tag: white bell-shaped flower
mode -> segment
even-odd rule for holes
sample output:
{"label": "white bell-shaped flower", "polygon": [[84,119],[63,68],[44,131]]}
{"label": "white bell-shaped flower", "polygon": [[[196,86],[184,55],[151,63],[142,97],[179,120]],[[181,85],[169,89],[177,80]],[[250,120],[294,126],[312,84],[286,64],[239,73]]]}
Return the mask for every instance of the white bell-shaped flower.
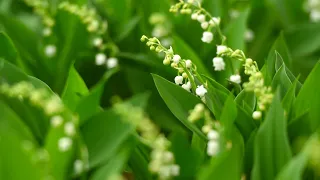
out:
{"label": "white bell-shaped flower", "polygon": [[95,60],[96,65],[101,65],[105,64],[107,58],[105,54],[101,53],[98,53],[97,55],[96,53]]}
{"label": "white bell-shaped flower", "polygon": [[235,75],[231,75],[229,79],[231,82],[239,84],[241,83],[241,76],[237,74]]}
{"label": "white bell-shaped flower", "polygon": [[111,57],[110,59],[109,57],[106,64],[108,69],[114,68],[118,66],[118,59],[114,57]]}
{"label": "white bell-shaped flower", "polygon": [[211,43],[213,39],[213,33],[211,32],[205,31],[207,32],[203,32],[203,35],[201,40],[206,43]]}
{"label": "white bell-shaped flower", "polygon": [[225,69],[225,64],[223,58],[219,57],[215,57],[213,60],[213,66],[215,71],[221,71]]}
{"label": "white bell-shaped flower", "polygon": [[218,47],[217,45],[217,55],[222,55],[227,52],[228,52],[228,47],[223,45],[219,45]]}
{"label": "white bell-shaped flower", "polygon": [[181,76],[176,76],[174,80],[177,85],[183,84],[183,77]]}
{"label": "white bell-shaped flower", "polygon": [[178,55],[174,55],[172,59],[174,63],[179,63],[179,62],[181,59],[182,58]]}
{"label": "white bell-shaped flower", "polygon": [[187,83],[182,85],[182,88],[190,92],[191,88],[191,84],[189,80]]}
{"label": "white bell-shaped flower", "polygon": [[56,47],[55,45],[47,45],[45,48],[45,55],[50,58],[55,56],[56,54],[56,50],[57,52]]}
{"label": "white bell-shaped flower", "polygon": [[196,95],[200,96],[201,97],[205,97],[203,96],[207,93],[207,89],[202,85],[200,87],[199,85],[196,89]]}

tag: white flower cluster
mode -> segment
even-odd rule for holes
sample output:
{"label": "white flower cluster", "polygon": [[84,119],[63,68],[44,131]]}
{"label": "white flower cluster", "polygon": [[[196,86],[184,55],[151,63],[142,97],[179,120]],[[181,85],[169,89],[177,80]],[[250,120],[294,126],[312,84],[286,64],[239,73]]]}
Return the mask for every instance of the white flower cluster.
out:
{"label": "white flower cluster", "polygon": [[153,173],[157,174],[160,179],[170,179],[175,176],[179,175],[180,168],[175,162],[173,153],[169,151],[170,143],[164,135],[160,133],[160,131],[154,123],[147,117],[146,117],[142,108],[133,106],[133,105],[125,103],[119,103],[114,105],[114,108],[117,113],[122,116],[124,120],[131,120],[127,122],[136,126],[137,126],[137,130],[141,137],[143,143],[144,143],[152,149],[151,154],[151,159],[149,165],[149,170]]}
{"label": "white flower cluster", "polygon": [[[33,8],[35,14],[39,15],[42,20],[44,27],[42,31],[42,35],[45,37],[48,37],[52,35],[52,29],[55,24],[55,20],[54,19],[50,13],[49,6],[49,2],[46,0],[24,0],[25,3],[29,6]],[[55,56],[57,52],[57,49],[55,45],[53,44],[49,44],[44,47],[44,53],[46,57],[51,58]]]}
{"label": "white flower cluster", "polygon": [[[21,100],[28,99],[35,106],[42,109],[46,114],[46,115],[50,117],[51,126],[54,128],[60,127],[64,123],[64,119],[62,115],[66,110],[61,100],[56,96],[50,96],[46,90],[42,89],[37,89],[30,83],[23,81],[11,86],[7,84],[2,84],[0,87],[0,93],[7,95],[14,98],[18,98]],[[69,150],[72,144],[72,139],[68,137],[64,137],[59,140],[58,145],[60,151],[65,151]],[[69,136],[73,136],[76,134],[76,130],[75,125],[71,122],[66,122],[64,128],[65,134]]]}
{"label": "white flower cluster", "polygon": [[69,3],[71,2],[66,1],[59,3],[59,8],[75,15],[79,17],[83,24],[84,24],[87,26],[87,30],[91,33],[99,34],[103,34],[106,32],[108,25],[107,21],[101,19],[101,18],[97,13],[95,8],[89,7],[86,5],[78,6],[80,5]]}
{"label": "white flower cluster", "polygon": [[24,1],[28,6],[32,7],[34,12],[41,17],[43,23],[45,27],[43,31],[43,35],[46,37],[51,35],[52,28],[55,24],[55,22],[54,18],[50,15],[49,10],[49,2],[46,0],[24,0]]}
{"label": "white flower cluster", "polygon": [[103,53],[98,53],[97,55],[96,53],[95,60],[96,65],[101,66],[101,65],[105,65],[108,69],[114,68],[118,66],[118,59],[114,57],[107,58],[107,56]]}
{"label": "white flower cluster", "polygon": [[155,139],[154,143],[154,147],[151,153],[151,159],[149,165],[149,170],[154,173],[158,173],[159,179],[165,179],[163,180],[169,179],[180,174],[180,166],[176,164],[174,164],[174,157],[173,153],[167,150],[170,146],[170,142],[162,135],[161,134]]}
{"label": "white flower cluster", "polygon": [[208,141],[209,139],[207,146],[207,152],[208,156],[214,156],[218,154],[220,148],[219,147],[219,137],[220,137],[219,133],[215,130],[213,130],[213,129],[209,131],[207,135]]}
{"label": "white flower cluster", "polygon": [[208,140],[207,147],[207,152],[208,156],[213,156],[217,155],[220,149],[219,140],[219,136],[220,138],[218,131],[217,131],[212,128],[213,126],[213,124],[216,128],[220,128],[220,126],[218,122],[213,122],[215,121],[211,118],[210,113],[205,107],[203,104],[197,104],[194,108],[194,109],[189,112],[188,121],[191,121],[189,122],[194,123],[199,120],[203,118],[204,120],[204,124],[206,124],[202,127],[202,131],[206,134],[209,141]]}
{"label": "white flower cluster", "polygon": [[[196,0],[188,0],[187,2],[181,1],[178,3],[172,6],[170,9],[171,12],[178,12],[178,11],[183,14],[191,14],[191,19],[196,20],[201,24],[201,27],[204,31],[201,40],[205,43],[211,43],[213,40],[214,36],[212,32],[212,28],[216,28],[219,34],[220,35],[221,35],[220,24],[220,17],[212,17],[206,10],[202,8],[200,2]],[[224,36],[220,38],[224,39]]]}
{"label": "white flower cluster", "polygon": [[307,9],[310,13],[310,18],[312,22],[319,22],[320,20],[320,1],[318,0],[308,0],[307,3],[306,8],[307,6]]}
{"label": "white flower cluster", "polygon": [[172,40],[170,36],[170,32],[172,28],[172,25],[165,15],[166,14],[158,13],[153,13],[150,17],[149,19],[149,23],[154,26],[153,30],[152,31],[152,36],[156,37],[162,42],[163,46],[168,47],[170,47],[172,43]]}
{"label": "white flower cluster", "polygon": [[[204,84],[206,84],[201,78],[201,76],[197,73],[196,68],[196,67],[192,62],[191,60],[187,59],[182,59],[180,55],[176,54],[174,54],[172,47],[168,49],[163,46],[157,38],[149,38],[145,36],[142,36],[141,41],[143,42],[147,40],[148,40],[147,45],[148,46],[150,46],[150,50],[154,50],[159,53],[159,52],[163,52],[165,53],[165,57],[163,61],[163,65],[167,65],[171,64],[171,67],[177,70],[178,71],[178,75],[174,78],[174,82],[178,85],[181,85],[182,88],[189,92],[191,92],[191,90],[204,101],[204,97],[207,92],[207,90]],[[200,84],[196,84],[194,80],[195,76],[199,78]]]}

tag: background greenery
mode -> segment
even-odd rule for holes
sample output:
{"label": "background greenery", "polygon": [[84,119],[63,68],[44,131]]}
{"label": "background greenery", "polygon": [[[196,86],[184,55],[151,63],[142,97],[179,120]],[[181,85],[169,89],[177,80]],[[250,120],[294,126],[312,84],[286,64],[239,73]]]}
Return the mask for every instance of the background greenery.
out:
{"label": "background greenery", "polygon": [[[55,31],[56,38],[48,40],[41,37],[42,26],[39,17],[33,13],[32,9],[19,0],[1,0],[0,5],[0,57],[5,60],[1,60],[0,79],[13,80],[9,83],[30,79],[31,75],[42,81],[61,97],[70,110],[79,114],[80,120],[80,129],[84,141],[88,147],[90,158],[90,172],[81,178],[102,179],[115,172],[125,169],[127,178],[142,179],[152,179],[152,175],[147,171],[148,151],[132,134],[134,128],[121,123],[104,121],[105,118],[122,119],[110,108],[116,96],[135,106],[143,107],[148,116],[159,126],[172,142],[172,149],[181,168],[181,175],[176,179],[192,179],[196,177],[200,179],[238,179],[241,175],[240,170],[241,155],[235,153],[219,161],[227,162],[215,169],[215,164],[204,163],[204,154],[190,145],[191,132],[189,127],[183,124],[188,112],[200,100],[180,89],[174,87],[161,77],[173,81],[175,72],[162,64],[162,59],[150,51],[140,40],[142,35],[151,35],[153,27],[149,22],[149,17],[156,12],[164,13],[172,27],[170,35],[174,49],[183,57],[196,61],[201,73],[209,76],[221,84],[230,88],[227,81],[228,74],[213,72],[212,59],[216,53],[216,44],[203,44],[200,39],[203,31],[196,22],[190,20],[189,16],[171,14],[168,10],[175,1],[165,0],[76,0],[70,2],[95,6],[102,17],[109,22],[108,33],[105,38],[115,43],[119,50],[117,56],[120,66],[112,70],[96,66],[94,62],[95,51],[90,47],[90,36],[77,18],[63,11],[57,11]],[[257,128],[258,123],[251,121],[250,113],[237,112],[243,116],[234,120],[242,134],[241,140],[235,140],[240,143],[233,145],[245,152],[243,171],[249,179],[253,166],[253,155],[256,163],[262,162],[253,172],[252,179],[288,179],[300,176],[295,174],[301,171],[290,169],[296,163],[304,167],[305,158],[299,144],[300,140],[304,142],[319,126],[317,108],[319,104],[318,78],[320,74],[318,64],[305,83],[307,77],[320,58],[320,23],[310,23],[308,12],[304,9],[304,0],[204,0],[203,5],[211,14],[222,18],[222,29],[228,38],[227,43],[231,48],[244,50],[247,56],[257,61],[260,67],[265,65],[267,82],[275,87],[281,87],[267,116],[271,120]],[[2,162],[13,163],[4,165],[0,162],[0,167],[11,172],[10,179],[39,179],[32,173],[34,168],[24,164],[23,157],[9,157]],[[37,112],[27,115],[30,109],[24,110],[18,106],[10,105],[7,112],[5,103],[1,99],[0,106],[1,116],[9,116],[9,112],[18,119],[45,118],[36,116]],[[0,154],[21,154],[16,144],[3,148],[11,142],[20,141],[25,134],[14,136],[8,130],[7,141],[1,144]],[[42,51],[47,41],[57,43],[58,55],[53,59],[48,60]],[[44,145],[46,130],[39,134],[32,131],[38,146]],[[222,103],[218,112],[223,118],[223,108],[229,108],[225,103],[226,98],[218,94],[219,98],[212,101]],[[248,28],[253,30],[255,37],[252,42],[246,42],[244,34]],[[312,170],[306,168],[305,179],[319,178]],[[288,121],[288,127],[282,112],[283,109],[294,112]],[[241,14],[236,18],[231,18],[230,14],[231,10],[238,10]],[[301,122],[308,109],[311,120]],[[280,168],[289,162],[288,168],[280,173]],[[258,138],[262,144],[253,144],[253,138]],[[97,138],[103,138],[105,143],[95,143]],[[273,152],[265,151],[264,146],[270,146]],[[54,7],[60,0],[50,0]],[[66,173],[60,179],[70,178],[70,174]],[[238,131],[231,138],[239,138]],[[255,145],[257,150],[253,153],[251,148]],[[231,167],[234,172],[226,176]],[[280,56],[275,55],[275,50],[279,52]],[[304,85],[297,97],[297,95],[303,83]],[[168,99],[177,99],[173,103]],[[270,132],[268,137],[263,132]],[[101,111],[100,106],[107,110]],[[5,135],[0,139],[7,139]],[[290,97],[285,95],[291,92]],[[229,92],[223,94],[228,96]],[[46,127],[38,124],[42,128]]]}

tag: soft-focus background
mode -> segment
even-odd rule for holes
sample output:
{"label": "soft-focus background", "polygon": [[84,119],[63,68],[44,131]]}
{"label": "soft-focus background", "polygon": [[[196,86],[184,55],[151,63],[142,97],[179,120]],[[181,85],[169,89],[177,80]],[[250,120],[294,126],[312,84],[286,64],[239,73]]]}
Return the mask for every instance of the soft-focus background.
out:
{"label": "soft-focus background", "polygon": [[[173,79],[176,73],[169,68],[162,65],[162,57],[154,54],[139,40],[142,35],[159,36],[163,43],[173,46],[183,58],[200,59],[203,63],[205,71],[214,75],[222,84],[226,83],[225,77],[214,73],[212,65],[212,59],[215,54],[216,47],[212,44],[208,45],[201,42],[202,29],[195,21],[191,21],[190,17],[185,15],[178,16],[169,12],[169,7],[176,1],[163,0],[82,0],[80,2],[97,8],[99,15],[108,22],[108,34],[104,34],[115,47],[121,70],[108,81],[101,103],[105,107],[110,105],[111,97],[117,95],[124,99],[141,92],[151,91],[151,97],[147,112],[156,123],[167,130],[183,130],[172,114],[167,108],[161,99],[156,90],[150,73],[158,74],[169,79]],[[221,16],[223,30],[228,38],[228,45],[233,48],[239,48],[245,50],[247,56],[257,61],[262,66],[274,41],[282,34],[291,54],[291,61],[286,64],[296,75],[300,75],[300,81],[304,80],[317,60],[320,54],[320,23],[315,23],[310,14],[310,8],[307,1],[298,0],[203,0],[203,6],[215,16]],[[84,26],[68,27],[73,24],[68,24],[68,20],[57,16],[57,23],[58,27],[53,30],[57,33],[57,39],[41,39],[42,24],[39,17],[33,13],[32,8],[28,7],[22,0],[0,0],[0,29],[6,32],[11,38],[23,56],[33,56],[28,52],[42,52],[45,44],[49,41],[58,44],[58,50],[63,50],[66,41],[72,50],[68,57],[75,60],[75,65],[87,85],[90,87],[96,84],[107,68],[96,66],[94,62],[94,51],[88,48],[90,40]],[[56,79],[65,79],[66,77],[56,72],[49,72],[47,76],[40,75],[36,76],[50,85]],[[159,17],[164,20],[160,24],[151,20]],[[52,4],[57,4],[59,0],[51,0]],[[54,90],[59,91],[59,87]]]}

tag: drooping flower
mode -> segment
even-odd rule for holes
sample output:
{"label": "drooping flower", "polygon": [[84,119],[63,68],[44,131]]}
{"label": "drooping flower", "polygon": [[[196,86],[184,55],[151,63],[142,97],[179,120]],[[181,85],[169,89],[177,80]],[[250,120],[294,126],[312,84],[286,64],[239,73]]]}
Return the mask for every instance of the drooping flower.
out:
{"label": "drooping flower", "polygon": [[110,59],[109,57],[106,64],[108,69],[114,68],[118,66],[118,59],[114,57],[111,57]]}
{"label": "drooping flower", "polygon": [[231,82],[239,84],[241,83],[241,76],[237,74],[235,75],[231,75],[229,79]]}
{"label": "drooping flower", "polygon": [[261,119],[262,115],[262,112],[260,111],[254,111],[252,115],[253,119],[257,120]]}
{"label": "drooping flower", "polygon": [[225,69],[225,64],[223,58],[219,57],[215,57],[214,59],[213,57],[213,66],[215,71],[221,71]]}
{"label": "drooping flower", "polygon": [[54,127],[59,127],[63,122],[63,118],[59,115],[55,115],[57,116],[53,116],[50,121],[51,125]]}
{"label": "drooping flower", "polygon": [[183,84],[183,77],[181,76],[176,76],[174,80],[177,85]]}
{"label": "drooping flower", "polygon": [[58,146],[60,151],[62,152],[66,152],[66,151],[70,150],[71,147],[73,142],[71,138],[67,137],[62,137],[64,138],[60,138],[58,142]]}
{"label": "drooping flower", "polygon": [[222,55],[227,52],[228,52],[228,47],[223,45],[219,45],[218,47],[217,45],[217,55]]}
{"label": "drooping flower", "polygon": [[207,89],[202,85],[200,86],[198,86],[196,90],[196,95],[200,96],[201,97],[205,97],[203,96],[207,93]]}
{"label": "drooping flower", "polygon": [[190,92],[191,86],[191,84],[189,80],[187,83],[182,85],[182,88]]}
{"label": "drooping flower", "polygon": [[107,58],[105,54],[101,53],[98,53],[97,55],[96,53],[95,60],[96,65],[101,65],[105,64]]}
{"label": "drooping flower", "polygon": [[212,32],[205,31],[204,33],[203,31],[203,35],[201,40],[206,43],[211,43],[213,39],[213,35]]}
{"label": "drooping flower", "polygon": [[47,45],[45,48],[45,55],[50,58],[55,56],[56,54],[56,50],[57,52],[56,47],[55,45]]}
{"label": "drooping flower", "polygon": [[182,58],[178,55],[174,55],[172,60],[173,60],[174,63],[179,63],[179,62],[181,59]]}

